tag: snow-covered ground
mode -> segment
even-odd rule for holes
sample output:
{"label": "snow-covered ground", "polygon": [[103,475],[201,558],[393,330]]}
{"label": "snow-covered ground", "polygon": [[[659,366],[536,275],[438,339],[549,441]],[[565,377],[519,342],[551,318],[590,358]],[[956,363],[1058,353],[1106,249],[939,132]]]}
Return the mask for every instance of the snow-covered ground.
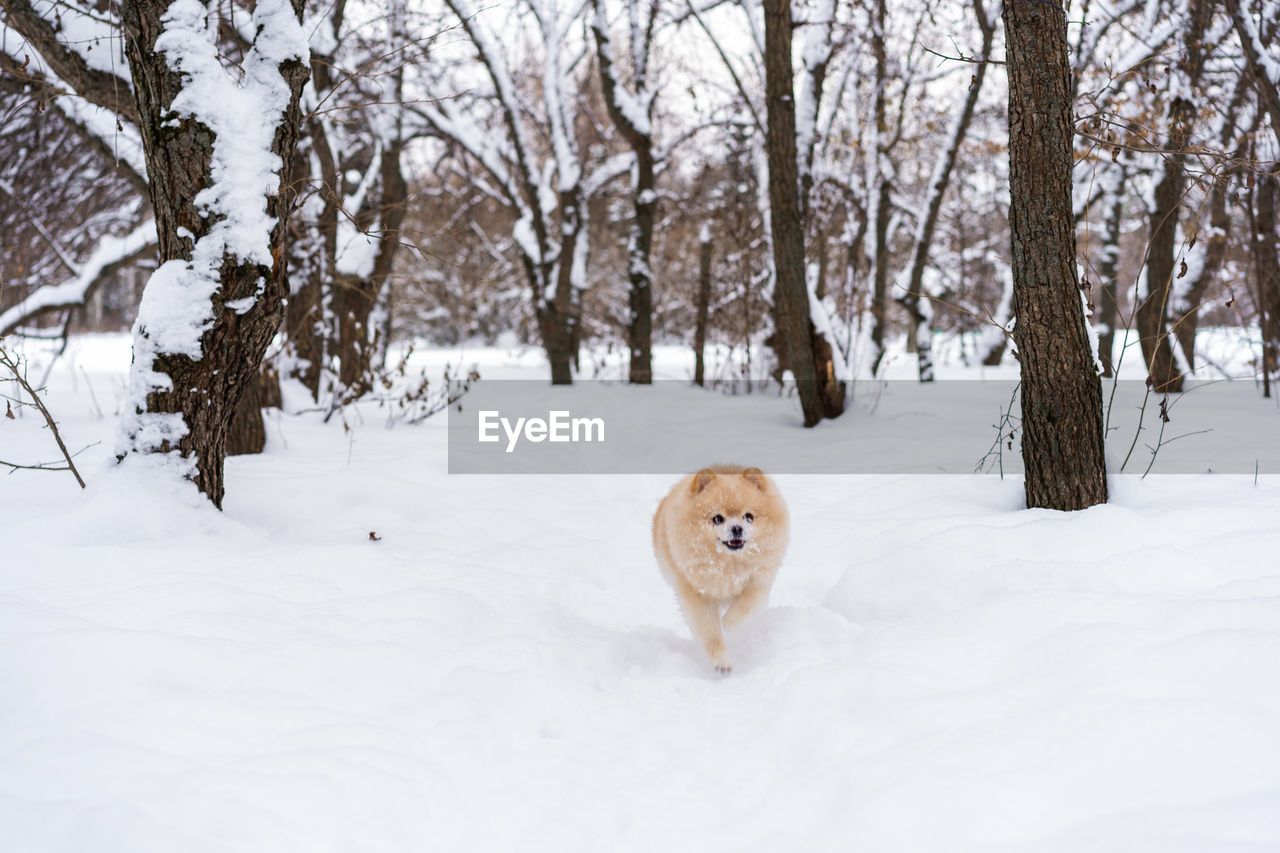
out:
{"label": "snow-covered ground", "polygon": [[[1090,851],[1225,853],[1280,850],[1280,480],[1272,475],[1113,476],[1111,504],[1072,514],[1023,510],[1021,481],[993,476],[778,475],[792,510],[793,542],[769,607],[728,638],[737,669],[721,678],[695,647],[651,556],[648,521],[671,476],[448,475],[444,419],[387,429],[385,413],[371,407],[322,425],[320,413],[272,416],[266,454],[228,460],[225,513],[184,489],[158,489],[109,463],[129,354],[125,337],[80,339],[51,372],[48,400],[73,451],[98,441],[78,459],[91,482],[83,493],[66,472],[0,474],[0,839],[4,853],[91,853],[584,850]],[[28,462],[57,458],[50,438],[29,411],[0,422],[0,460]],[[544,377],[536,353],[427,353],[426,363],[478,361],[483,377]],[[1275,403],[1240,399],[1230,444],[1280,434]],[[818,456],[856,425],[808,432]],[[663,351],[666,376],[688,370],[682,353]],[[784,419],[794,401],[760,401]]]}

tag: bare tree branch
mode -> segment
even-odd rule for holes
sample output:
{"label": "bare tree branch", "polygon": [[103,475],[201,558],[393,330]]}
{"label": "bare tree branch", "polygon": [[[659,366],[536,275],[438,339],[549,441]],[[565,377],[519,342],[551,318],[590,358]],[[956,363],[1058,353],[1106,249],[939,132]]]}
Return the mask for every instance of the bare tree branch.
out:
{"label": "bare tree branch", "polygon": [[4,10],[7,24],[19,33],[69,89],[94,104],[112,112],[135,125],[139,122],[137,107],[132,94],[132,84],[128,78],[91,67],[84,58],[60,39],[54,23],[40,15],[28,0],[0,0],[0,7]]}
{"label": "bare tree branch", "polygon": [[67,464],[66,469],[58,468],[51,469],[44,465],[26,466],[5,462],[0,463],[13,469],[26,468],[45,468],[49,470],[70,470],[81,488],[85,489],[85,483],[75,466],[58,430],[56,423],[37,392],[28,382],[19,364],[4,348],[0,346],[0,365],[8,369],[14,379],[30,398],[33,404],[42,415],[60,450]]}

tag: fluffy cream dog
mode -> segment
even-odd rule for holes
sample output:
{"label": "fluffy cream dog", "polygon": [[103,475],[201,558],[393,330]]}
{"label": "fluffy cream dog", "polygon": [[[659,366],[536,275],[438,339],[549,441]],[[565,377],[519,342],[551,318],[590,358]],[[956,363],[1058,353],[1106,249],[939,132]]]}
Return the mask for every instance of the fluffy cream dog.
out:
{"label": "fluffy cream dog", "polygon": [[653,521],[654,550],[661,570],[675,590],[686,620],[718,671],[729,672],[733,666],[725,646],[723,630],[734,627],[759,606],[765,603],[789,541],[789,518],[786,504],[772,481],[760,469],[716,465],[680,480],[660,503]]}

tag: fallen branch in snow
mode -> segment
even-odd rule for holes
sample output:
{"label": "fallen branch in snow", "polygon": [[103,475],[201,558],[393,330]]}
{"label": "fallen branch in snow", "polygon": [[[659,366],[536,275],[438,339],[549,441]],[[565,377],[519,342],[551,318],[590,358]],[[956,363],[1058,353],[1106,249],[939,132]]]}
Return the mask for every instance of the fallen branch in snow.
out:
{"label": "fallen branch in snow", "polygon": [[[44,418],[67,464],[63,467],[53,467],[46,463],[29,466],[0,461],[0,465],[5,465],[12,470],[27,469],[56,470],[71,470],[82,490],[87,486],[75,466],[58,430],[54,419],[36,391],[29,383],[17,360],[12,357],[4,348],[0,346],[0,366],[6,367],[21,388],[30,398],[32,402],[28,403],[18,399],[19,406],[34,405]],[[7,397],[6,417],[14,418]]]}

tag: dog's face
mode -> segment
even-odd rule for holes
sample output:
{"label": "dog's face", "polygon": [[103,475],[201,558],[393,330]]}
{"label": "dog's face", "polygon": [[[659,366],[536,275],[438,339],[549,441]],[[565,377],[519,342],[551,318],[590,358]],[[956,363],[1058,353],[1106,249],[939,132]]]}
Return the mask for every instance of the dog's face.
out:
{"label": "dog's face", "polygon": [[761,543],[773,534],[779,522],[785,524],[785,509],[781,510],[777,499],[759,468],[748,468],[740,474],[717,474],[708,468],[698,472],[690,483],[693,533],[700,541],[701,548],[721,554],[744,554],[758,551]]}

